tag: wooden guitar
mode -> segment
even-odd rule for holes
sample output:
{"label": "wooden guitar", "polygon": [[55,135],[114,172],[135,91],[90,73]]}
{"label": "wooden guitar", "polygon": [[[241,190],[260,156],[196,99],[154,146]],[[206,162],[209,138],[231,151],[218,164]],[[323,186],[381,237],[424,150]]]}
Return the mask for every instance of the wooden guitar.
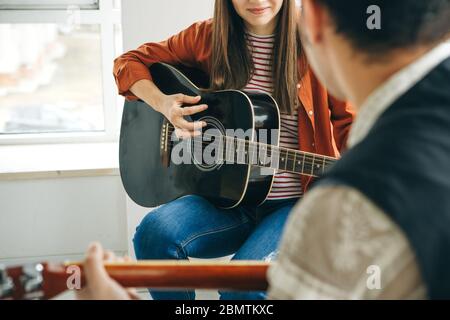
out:
{"label": "wooden guitar", "polygon": [[[162,289],[178,290],[195,289],[216,289],[228,291],[265,291],[268,287],[266,276],[269,264],[264,262],[250,261],[228,262],[219,263],[215,262],[146,261],[140,261],[133,263],[121,263],[105,264],[105,268],[110,276],[124,287]],[[39,264],[7,268],[0,267],[0,300],[10,300],[51,299],[69,289],[76,270],[80,270],[80,286],[84,286],[84,279],[81,265],[77,263],[56,264],[51,262]]]}
{"label": "wooden guitar", "polygon": [[[242,204],[260,205],[265,201],[271,190],[275,171],[280,170],[315,177],[319,176],[337,160],[330,157],[279,147],[280,113],[276,102],[270,95],[260,92],[247,92],[236,90],[213,91],[201,89],[189,79],[202,79],[198,72],[190,72],[190,78],[174,67],[163,63],[156,63],[149,68],[156,86],[165,94],[182,94],[202,97],[200,104],[208,104],[208,110],[190,117],[190,121],[203,121],[208,124],[200,138],[178,141],[173,139],[174,128],[163,116],[141,101],[129,101],[125,104],[121,128],[120,145],[120,171],[123,184],[129,196],[138,204],[145,207],[154,207],[171,201],[185,195],[200,195],[221,208],[232,208]],[[215,150],[215,161],[204,161],[201,156],[208,147]],[[182,156],[192,161],[174,164],[173,157],[180,154],[177,150],[182,150]],[[251,132],[248,136],[230,135],[229,130],[233,132]],[[215,132],[214,136],[207,132]]]}

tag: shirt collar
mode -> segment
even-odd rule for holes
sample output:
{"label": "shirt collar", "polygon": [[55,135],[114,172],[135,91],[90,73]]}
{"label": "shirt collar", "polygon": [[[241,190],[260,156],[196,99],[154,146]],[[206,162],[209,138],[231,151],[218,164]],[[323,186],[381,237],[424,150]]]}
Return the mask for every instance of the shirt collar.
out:
{"label": "shirt collar", "polygon": [[374,91],[367,99],[360,109],[349,134],[348,147],[351,148],[363,140],[367,135],[378,119],[392,104],[409,90],[442,62],[450,56],[450,40],[439,45],[411,64],[401,70],[395,74],[383,84]]}

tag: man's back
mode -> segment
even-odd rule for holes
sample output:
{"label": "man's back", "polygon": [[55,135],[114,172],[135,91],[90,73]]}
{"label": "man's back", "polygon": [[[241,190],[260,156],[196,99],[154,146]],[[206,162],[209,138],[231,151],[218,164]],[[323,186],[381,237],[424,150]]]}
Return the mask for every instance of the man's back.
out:
{"label": "man's back", "polygon": [[[298,207],[288,225],[282,247],[278,264],[271,272],[272,297],[309,298],[425,298],[450,298],[450,259],[447,254],[450,250],[450,168],[450,59],[450,44],[442,44],[411,65],[399,72],[373,93],[361,109],[350,135],[349,150]],[[371,275],[379,271],[380,287],[370,287]],[[288,289],[292,280],[287,277],[295,273],[297,295]],[[323,233],[322,239],[316,236]]]}
{"label": "man's back", "polygon": [[450,58],[441,64],[390,107],[378,120],[365,139],[348,152],[328,175],[327,183],[343,184],[359,190],[386,213],[403,230],[412,246],[418,261],[422,275],[427,285],[430,298],[439,299],[450,297],[450,227]]}

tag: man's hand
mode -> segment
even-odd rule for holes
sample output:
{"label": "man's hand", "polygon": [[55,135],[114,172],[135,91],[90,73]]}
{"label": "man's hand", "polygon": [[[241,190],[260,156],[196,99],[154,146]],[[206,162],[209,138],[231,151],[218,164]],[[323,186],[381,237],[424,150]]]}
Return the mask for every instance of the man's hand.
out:
{"label": "man's hand", "polygon": [[83,270],[86,281],[86,286],[81,290],[77,291],[77,299],[82,300],[124,300],[139,299],[137,293],[132,289],[125,289],[115,281],[109,277],[104,267],[104,262],[113,262],[122,261],[125,259],[118,259],[112,252],[104,251],[100,244],[95,243],[90,245],[83,266]]}

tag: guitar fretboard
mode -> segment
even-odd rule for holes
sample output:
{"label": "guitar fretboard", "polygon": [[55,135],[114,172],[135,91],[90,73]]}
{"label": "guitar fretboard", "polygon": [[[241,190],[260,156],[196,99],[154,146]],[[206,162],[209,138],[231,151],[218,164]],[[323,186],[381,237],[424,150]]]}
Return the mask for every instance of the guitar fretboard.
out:
{"label": "guitar fretboard", "polygon": [[222,139],[210,136],[212,141],[205,142],[203,139],[205,135],[203,137],[193,139],[200,143],[203,147],[206,143],[216,145],[219,151],[219,156],[218,161],[224,162],[230,164],[248,164],[264,168],[269,168],[308,176],[317,177],[323,175],[328,168],[338,160],[331,157],[290,149],[280,147],[226,136],[221,136]]}

